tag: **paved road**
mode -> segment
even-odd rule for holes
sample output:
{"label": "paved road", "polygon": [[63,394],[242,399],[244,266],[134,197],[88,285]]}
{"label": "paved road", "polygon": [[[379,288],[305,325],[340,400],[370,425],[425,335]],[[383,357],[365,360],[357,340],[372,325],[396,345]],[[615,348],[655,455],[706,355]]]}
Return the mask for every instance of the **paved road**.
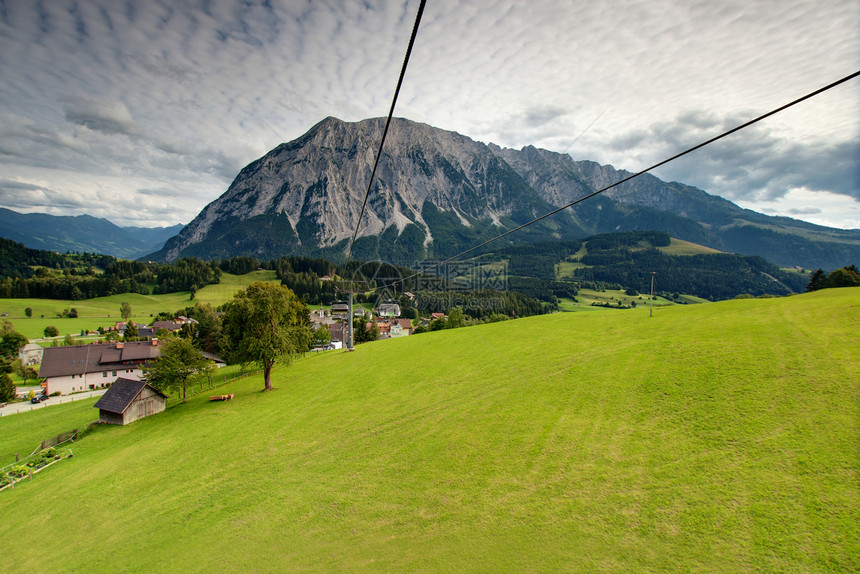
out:
{"label": "paved road", "polygon": [[107,389],[91,391],[65,396],[51,397],[46,401],[37,404],[33,404],[28,401],[10,404],[4,407],[0,408],[0,416],[6,416],[20,412],[24,412],[54,405],[62,404],[74,401],[81,400],[101,395],[105,393]]}

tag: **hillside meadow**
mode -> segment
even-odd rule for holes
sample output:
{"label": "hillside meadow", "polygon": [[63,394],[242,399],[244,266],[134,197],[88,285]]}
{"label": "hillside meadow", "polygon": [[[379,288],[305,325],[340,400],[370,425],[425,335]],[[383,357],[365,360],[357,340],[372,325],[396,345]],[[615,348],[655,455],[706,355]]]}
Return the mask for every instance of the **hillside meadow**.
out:
{"label": "hillside meadow", "polygon": [[[827,290],[781,299],[747,299],[700,305],[644,308],[618,313],[561,313],[366,344],[351,353],[339,351],[304,358],[275,372],[275,391],[263,394],[259,375],[223,387],[235,400],[209,404],[204,394],[127,427],[99,427],[74,445],[74,456],[0,496],[0,536],[9,541],[29,532],[59,543],[59,551],[38,550],[27,544],[6,544],[3,562],[19,572],[397,571],[756,572],[852,572],[860,569],[860,460],[860,288]],[[37,431],[13,422],[16,416],[0,418],[0,438],[20,444],[38,442],[52,425],[41,421]],[[57,418],[53,434],[69,424],[57,406],[31,415]]]}
{"label": "hillside meadow", "polygon": [[[24,299],[8,298],[0,299],[0,312],[5,313],[17,331],[32,339],[42,337],[46,326],[57,326],[61,334],[78,334],[83,330],[96,330],[101,326],[107,328],[122,320],[119,307],[123,301],[131,304],[134,322],[150,324],[153,316],[163,311],[172,312],[191,306],[196,302],[217,306],[231,299],[234,293],[256,281],[266,281],[277,282],[274,271],[256,271],[243,275],[223,273],[219,284],[206,286],[197,291],[194,299],[190,299],[190,291],[156,295],[144,295],[133,293],[120,294],[79,301],[43,299]],[[74,307],[78,312],[78,318],[61,318],[56,315]],[[26,318],[25,311],[29,306],[34,312],[32,318]]]}

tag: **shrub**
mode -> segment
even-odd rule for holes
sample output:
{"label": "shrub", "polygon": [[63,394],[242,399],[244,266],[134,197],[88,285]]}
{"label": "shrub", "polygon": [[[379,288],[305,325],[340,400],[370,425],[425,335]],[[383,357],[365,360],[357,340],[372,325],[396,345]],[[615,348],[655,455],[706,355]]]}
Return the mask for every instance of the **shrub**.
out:
{"label": "shrub", "polygon": [[9,472],[10,475],[16,478],[21,478],[29,474],[30,470],[26,465],[15,465]]}

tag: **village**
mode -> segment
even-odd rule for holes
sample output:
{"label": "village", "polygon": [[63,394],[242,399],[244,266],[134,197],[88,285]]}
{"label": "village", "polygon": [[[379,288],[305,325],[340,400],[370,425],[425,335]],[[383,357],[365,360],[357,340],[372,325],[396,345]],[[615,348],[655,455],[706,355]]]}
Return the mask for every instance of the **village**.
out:
{"label": "village", "polygon": [[[84,393],[99,395],[105,393],[94,406],[100,409],[100,422],[123,425],[164,410],[168,395],[147,383],[147,371],[161,356],[165,341],[182,336],[195,337],[199,335],[199,320],[181,315],[169,320],[159,319],[148,325],[131,321],[117,322],[109,328],[86,332],[81,335],[97,337],[96,341],[84,344],[58,345],[56,339],[51,347],[31,341],[20,348],[18,355],[22,369],[30,369],[37,374],[38,387],[23,387],[18,393],[20,399],[38,406],[53,397],[63,397]],[[401,316],[401,306],[393,301],[385,301],[370,309],[356,305],[352,318],[354,343],[400,338],[427,331],[443,328],[449,316],[444,313],[431,313],[428,317],[412,319]],[[322,306],[309,310],[308,318],[314,336],[308,352],[316,353],[350,348],[350,327],[349,305],[336,300],[330,307]],[[227,362],[218,355],[204,350],[199,355],[216,368],[224,367]]]}

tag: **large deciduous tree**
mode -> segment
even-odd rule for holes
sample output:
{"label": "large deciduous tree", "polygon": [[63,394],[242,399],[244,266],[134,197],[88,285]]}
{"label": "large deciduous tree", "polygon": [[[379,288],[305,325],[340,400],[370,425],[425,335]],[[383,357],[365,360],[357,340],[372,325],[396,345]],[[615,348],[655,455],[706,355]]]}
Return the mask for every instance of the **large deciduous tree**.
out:
{"label": "large deciduous tree", "polygon": [[289,363],[295,356],[308,350],[312,340],[308,309],[288,287],[276,284],[257,282],[240,291],[226,304],[223,319],[223,329],[222,350],[229,361],[235,363],[256,362],[264,369],[265,390],[272,390],[271,371],[276,362]]}
{"label": "large deciduous tree", "polygon": [[190,340],[179,338],[171,338],[161,345],[161,356],[144,369],[147,382],[154,387],[163,391],[181,391],[183,403],[186,402],[188,387],[201,379],[209,377],[214,367],[214,363],[203,356],[200,351],[194,348]]}

